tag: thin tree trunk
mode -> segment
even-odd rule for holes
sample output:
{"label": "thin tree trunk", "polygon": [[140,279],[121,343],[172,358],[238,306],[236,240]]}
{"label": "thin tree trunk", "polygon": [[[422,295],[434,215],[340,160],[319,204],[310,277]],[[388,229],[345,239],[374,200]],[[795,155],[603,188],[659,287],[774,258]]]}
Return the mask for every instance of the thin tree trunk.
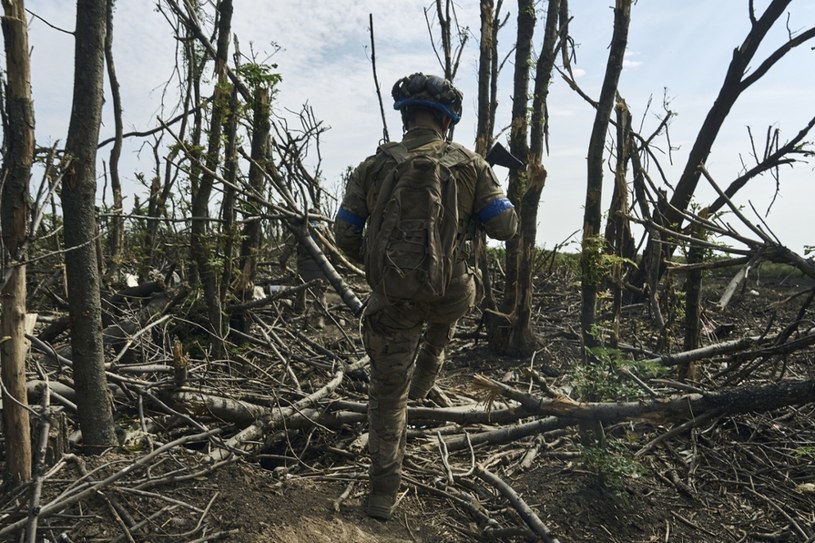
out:
{"label": "thin tree trunk", "polygon": [[[703,269],[695,268],[687,273],[685,289],[685,315],[684,324],[685,328],[684,345],[684,351],[696,350],[700,345],[702,285]],[[688,253],[688,264],[702,263],[704,259],[705,248],[700,245],[691,244]],[[694,379],[696,375],[696,365],[690,362],[679,364],[679,376],[683,379]],[[705,230],[700,226],[695,226],[693,236],[702,239]]]}
{"label": "thin tree trunk", "polygon": [[71,342],[80,425],[85,446],[91,451],[110,447],[116,443],[111,406],[106,385],[101,319],[100,278],[94,239],[97,229],[95,210],[96,182],[96,153],[103,100],[105,27],[107,0],[78,0],[77,5],[74,88],[72,109],[65,151],[71,162],[66,173],[62,192],[68,297],[72,331]]}
{"label": "thin tree trunk", "polygon": [[237,90],[233,88],[230,99],[230,113],[227,131],[227,139],[225,153],[225,178],[231,185],[224,186],[224,193],[222,201],[221,217],[223,222],[223,231],[225,238],[223,256],[224,260],[222,277],[220,283],[219,300],[225,300],[228,289],[232,282],[235,264],[235,242],[237,234],[235,205],[236,201],[236,191],[235,186],[238,175],[237,153],[236,148],[238,116],[238,95]]}
{"label": "thin tree trunk", "polygon": [[536,251],[537,222],[540,199],[547,175],[543,162],[543,158],[548,122],[547,99],[552,70],[554,65],[558,30],[558,16],[560,0],[549,0],[543,42],[536,68],[533,94],[530,133],[530,144],[527,169],[527,186],[521,199],[520,214],[520,228],[519,261],[516,307],[513,312],[516,316],[510,344],[510,352],[521,356],[531,354],[537,346],[537,342],[532,331],[532,301],[534,290],[532,275]]}
{"label": "thin tree trunk", "polygon": [[[486,156],[493,136],[490,114],[492,106],[490,89],[498,74],[493,70],[498,67],[493,61],[496,33],[493,27],[495,21],[494,6],[493,0],[482,0],[480,4],[481,21],[480,48],[478,75],[478,90],[477,129],[475,143],[475,151],[482,156]],[[487,256],[485,235],[479,231],[474,240],[474,252],[481,274],[484,296],[481,307],[486,310],[494,310],[496,307],[489,267],[489,257]]]}
{"label": "thin tree trunk", "polygon": [[624,57],[630,19],[631,0],[616,0],[614,12],[614,28],[607,66],[590,139],[587,158],[587,185],[584,209],[584,220],[581,259],[581,284],[582,294],[581,317],[581,329],[584,348],[590,348],[598,344],[598,340],[594,336],[594,327],[596,316],[596,301],[600,281],[599,262],[602,252],[602,245],[599,238],[602,210],[601,206],[604,160],[604,146]]}
{"label": "thin tree trunk", "polygon": [[2,315],[0,319],[0,336],[5,338],[0,347],[0,377],[3,383],[3,432],[5,436],[5,478],[15,485],[31,478],[32,458],[29,419],[27,406],[25,362],[27,347],[25,339],[26,291],[26,267],[19,263],[24,256],[20,254],[28,233],[28,186],[34,150],[34,116],[30,84],[30,66],[25,6],[23,0],[15,2],[3,0],[4,13],[2,23],[6,55],[7,81],[6,109],[8,116],[8,132],[6,136],[7,154],[4,158],[2,196],[0,211],[4,249],[2,267],[7,279],[2,289]]}
{"label": "thin tree trunk", "polygon": [[475,152],[485,157],[492,138],[489,113],[490,109],[490,87],[492,79],[497,76],[492,70],[493,38],[494,4],[493,0],[480,0],[481,18],[480,43],[479,49],[478,90],[477,129],[475,143]]}
{"label": "thin tree trunk", "polygon": [[617,142],[614,188],[606,224],[605,237],[606,246],[610,254],[617,257],[611,267],[611,275],[609,283],[612,293],[612,321],[609,344],[615,348],[619,338],[619,332],[623,293],[623,258],[634,259],[635,248],[630,233],[630,225],[628,219],[628,186],[626,180],[627,166],[632,149],[633,138],[631,136],[631,116],[626,103],[622,98],[618,98],[615,108],[617,119]]}
{"label": "thin tree trunk", "polygon": [[[254,90],[253,117],[251,151],[251,158],[248,181],[251,188],[256,194],[265,194],[265,177],[264,172],[267,158],[270,151],[270,89],[264,86],[257,86]],[[240,274],[236,291],[238,298],[245,301],[251,294],[257,268],[257,255],[261,240],[261,225],[259,220],[251,220],[246,222],[243,230],[239,264],[240,268]],[[259,216],[261,209],[250,201],[245,204],[244,215],[249,216]]]}
{"label": "thin tree trunk", "polygon": [[119,175],[119,161],[121,153],[123,128],[121,95],[113,58],[113,18],[114,0],[107,0],[107,8],[105,46],[105,57],[112,101],[115,129],[115,137],[109,160],[113,206],[109,240],[110,273],[117,271],[122,262],[124,247],[124,229],[122,188]]}
{"label": "thin tree trunk", "polygon": [[[530,72],[532,60],[532,41],[536,19],[534,0],[518,0],[517,31],[513,93],[512,120],[510,134],[510,152],[526,165],[528,157],[528,101]],[[521,234],[506,241],[506,273],[504,297],[500,305],[502,313],[510,314],[516,306],[517,288],[519,269]],[[526,187],[526,171],[518,170],[510,173],[507,195],[518,213],[522,213],[521,199]]]}
{"label": "thin tree trunk", "polygon": [[213,343],[216,357],[220,355],[224,333],[224,325],[217,269],[213,261],[216,254],[208,235],[209,203],[214,184],[214,178],[209,172],[216,171],[219,161],[223,121],[227,107],[224,92],[227,83],[226,66],[230,35],[230,28],[233,9],[231,0],[224,0],[217,6],[220,13],[216,62],[217,81],[215,86],[206,159],[206,170],[201,177],[197,190],[193,195],[192,208],[191,249],[193,258],[196,263],[212,332],[216,339]]}

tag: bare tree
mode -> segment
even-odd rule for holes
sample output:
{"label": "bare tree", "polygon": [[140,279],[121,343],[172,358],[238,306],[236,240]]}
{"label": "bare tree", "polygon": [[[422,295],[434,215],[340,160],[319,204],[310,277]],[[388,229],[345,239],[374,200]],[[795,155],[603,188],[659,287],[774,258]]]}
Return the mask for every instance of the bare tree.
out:
{"label": "bare tree", "polygon": [[[525,169],[510,172],[510,180],[507,194],[519,213],[520,227],[518,235],[507,242],[506,273],[504,295],[500,305],[500,313],[492,312],[488,318],[490,347],[500,352],[520,356],[532,353],[538,344],[532,331],[531,312],[533,289],[532,278],[536,252],[537,222],[540,198],[546,179],[546,172],[543,162],[548,121],[547,103],[548,91],[557,51],[559,40],[561,5],[566,0],[548,0],[543,39],[538,59],[533,65],[532,42],[536,21],[534,1],[518,0],[517,40],[515,47],[515,65],[510,146],[511,153],[527,165]],[[535,73],[531,106],[528,100],[531,69],[535,65]]]}
{"label": "bare tree", "polygon": [[[496,97],[498,73],[497,49],[498,31],[502,25],[499,18],[502,0],[498,0],[497,5],[491,0],[483,0],[480,5],[481,24],[479,52],[477,125],[475,143],[475,152],[485,157],[492,142],[497,101]],[[486,241],[484,233],[479,233],[475,239],[474,251],[481,273],[484,290],[484,298],[480,305],[487,311],[494,311],[497,306],[493,292],[492,281],[489,270],[489,261],[486,251]]]}
{"label": "bare tree", "polygon": [[560,4],[567,0],[549,0],[547,10],[543,42],[536,66],[532,101],[530,131],[530,142],[527,163],[526,187],[521,199],[520,221],[519,265],[516,303],[513,313],[516,317],[513,323],[511,340],[509,345],[511,354],[531,354],[537,346],[537,342],[532,331],[532,300],[534,291],[533,280],[533,266],[535,261],[538,212],[541,194],[546,180],[547,174],[543,161],[545,142],[548,132],[548,110],[547,97],[557,50]]}
{"label": "bare tree", "polygon": [[[705,163],[721,128],[732,108],[743,92],[760,79],[780,60],[790,51],[815,37],[815,28],[809,28],[802,32],[789,35],[789,39],[756,65],[755,56],[770,31],[785,11],[791,0],[772,0],[763,13],[756,18],[753,2],[749,2],[750,30],[741,45],[735,49],[719,92],[700,128],[689,154],[683,170],[670,199],[663,202],[656,217],[664,227],[673,228],[682,223],[682,212],[687,210],[695,192],[701,175],[699,166]],[[662,243],[657,233],[651,236],[637,272],[631,282],[638,286],[642,285],[649,273],[647,267],[651,264],[659,267],[659,274],[664,267],[662,261],[673,253],[676,244]],[[730,197],[751,178],[766,170],[778,165],[780,156],[768,156],[728,193]],[[811,122],[806,130],[813,128]],[[716,203],[721,206],[722,200]]]}
{"label": "bare tree", "polygon": [[[464,49],[469,36],[466,30],[459,26],[455,10],[455,5],[452,0],[435,0],[436,16],[440,32],[441,54],[433,41],[430,8],[425,8],[424,12],[426,21],[436,55],[443,72],[445,78],[451,81],[455,79]],[[457,45],[453,46],[453,39],[454,29],[458,40]]]}
{"label": "bare tree", "polygon": [[66,143],[66,154],[69,160],[62,192],[64,223],[65,259],[71,329],[71,345],[80,425],[85,446],[90,450],[100,450],[116,443],[111,408],[104,369],[104,348],[102,339],[100,277],[95,241],[97,233],[97,224],[95,212],[96,182],[96,155],[103,100],[105,27],[108,4],[106,0],[78,0],[75,36],[75,66],[72,111]]}
{"label": "bare tree", "polygon": [[587,184],[584,214],[581,261],[581,286],[582,294],[581,317],[582,338],[585,349],[597,345],[598,340],[594,335],[596,304],[599,282],[601,278],[599,261],[604,249],[600,231],[602,210],[601,206],[605,140],[615,99],[627,41],[630,18],[631,0],[616,0],[614,12],[614,28],[604,80],[602,85],[589,144],[587,159]]}
{"label": "bare tree", "polygon": [[4,128],[6,149],[2,169],[2,201],[0,205],[0,219],[2,223],[3,258],[2,313],[0,320],[0,334],[3,338],[0,348],[0,355],[3,408],[3,427],[6,449],[6,478],[14,484],[29,480],[31,476],[32,459],[29,420],[27,408],[25,363],[27,347],[25,338],[26,300],[26,269],[23,252],[28,236],[29,200],[28,187],[34,151],[34,116],[30,84],[30,66],[28,44],[28,34],[24,1],[3,0],[4,13],[2,23],[6,55],[7,77],[6,107],[8,126]]}
{"label": "bare tree", "polygon": [[[530,72],[532,60],[532,43],[536,18],[534,0],[518,0],[517,33],[515,48],[515,69],[513,79],[513,99],[510,135],[510,152],[522,162],[526,164],[528,157],[528,103]],[[516,306],[516,289],[518,278],[520,234],[506,242],[506,271],[504,295],[500,305],[501,313],[510,314]],[[521,199],[524,189],[526,172],[522,170],[510,172],[507,196],[517,210],[521,212]],[[492,338],[490,342],[494,349],[502,350],[499,344],[504,343],[505,339],[498,341]]]}
{"label": "bare tree", "polygon": [[[248,178],[249,190],[254,194],[264,194],[266,185],[264,170],[271,151],[270,138],[270,88],[262,84],[256,84],[253,91],[253,113],[250,164]],[[243,213],[246,220],[242,229],[238,276],[236,280],[235,291],[239,299],[246,300],[251,297],[258,265],[258,252],[260,248],[262,231],[260,220],[262,209],[253,199],[244,204]],[[241,314],[238,325],[241,331],[246,331],[246,324]]]}
{"label": "bare tree", "polygon": [[109,160],[113,203],[112,217],[110,229],[108,253],[110,261],[110,273],[116,273],[122,261],[124,248],[124,237],[123,198],[122,187],[119,175],[119,161],[121,154],[123,135],[122,108],[121,95],[113,57],[113,21],[115,0],[108,0],[108,6],[106,20],[105,47],[105,59],[111,94],[113,109],[115,132],[114,141]]}

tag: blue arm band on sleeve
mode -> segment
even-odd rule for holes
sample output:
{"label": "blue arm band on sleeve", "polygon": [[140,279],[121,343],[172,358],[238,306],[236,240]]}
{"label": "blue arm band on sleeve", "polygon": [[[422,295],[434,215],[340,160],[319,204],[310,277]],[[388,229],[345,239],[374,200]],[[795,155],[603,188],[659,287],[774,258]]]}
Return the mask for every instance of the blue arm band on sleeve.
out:
{"label": "blue arm band on sleeve", "polygon": [[364,227],[366,220],[366,218],[358,215],[350,211],[343,207],[340,207],[336,218],[342,220],[360,229]]}
{"label": "blue arm band on sleeve", "polygon": [[498,198],[492,201],[478,212],[479,219],[482,224],[485,224],[498,215],[514,207],[508,198]]}

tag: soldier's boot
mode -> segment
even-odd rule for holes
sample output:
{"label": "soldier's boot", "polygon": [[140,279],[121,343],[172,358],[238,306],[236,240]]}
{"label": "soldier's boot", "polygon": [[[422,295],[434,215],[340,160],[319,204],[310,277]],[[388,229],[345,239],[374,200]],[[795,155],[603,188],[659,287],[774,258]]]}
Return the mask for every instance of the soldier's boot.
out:
{"label": "soldier's boot", "polygon": [[373,494],[373,493],[368,496],[365,508],[365,511],[368,516],[381,520],[386,521],[391,519],[393,507],[395,503],[395,496],[388,494]]}
{"label": "soldier's boot", "polygon": [[382,420],[374,420],[371,426],[369,434],[369,450],[371,457],[371,466],[369,474],[370,489],[365,505],[365,511],[368,516],[385,521],[391,518],[401,480],[401,464],[404,451],[405,438],[403,431],[401,439],[398,434],[391,430],[397,429],[390,424],[382,424]]}
{"label": "soldier's boot", "polygon": [[444,360],[443,350],[435,353],[433,348],[426,344],[423,344],[418,353],[415,364],[416,364],[411,382],[409,393],[409,398],[413,400],[418,400],[425,399],[434,385]]}

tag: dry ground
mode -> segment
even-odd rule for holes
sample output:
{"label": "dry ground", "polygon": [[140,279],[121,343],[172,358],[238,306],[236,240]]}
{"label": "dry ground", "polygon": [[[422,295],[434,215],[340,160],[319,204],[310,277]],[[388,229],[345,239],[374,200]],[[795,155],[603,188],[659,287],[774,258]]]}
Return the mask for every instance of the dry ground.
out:
{"label": "dry ground", "polygon": [[[636,453],[680,421],[628,421],[606,428],[606,437],[621,447],[622,468],[637,468],[628,472],[615,471],[612,454],[605,470],[586,463],[576,430],[570,428],[502,445],[477,446],[473,451],[451,453],[448,459],[456,473],[464,473],[474,459],[508,482],[560,542],[676,543],[688,542],[815,542],[815,403],[770,413],[712,417],[634,457]],[[479,504],[507,529],[488,535],[461,504],[430,488],[444,489],[442,455],[425,437],[409,440],[409,475],[392,521],[382,522],[367,518],[362,511],[365,488],[366,460],[360,449],[349,446],[365,427],[361,422],[340,431],[291,431],[285,444],[265,451],[263,458],[234,461],[209,469],[193,446],[172,451],[163,462],[150,466],[154,476],[167,473],[194,474],[158,488],[128,492],[138,481],[109,488],[105,493],[113,505],[97,494],[66,510],[65,514],[40,523],[40,541],[204,541],[221,539],[244,542],[314,543],[501,541],[530,541],[528,533],[511,528],[525,525],[508,501],[486,485],[476,485],[472,477],[461,482]],[[463,322],[439,385],[452,399],[472,396],[472,374],[482,373],[522,388],[530,384],[521,371],[531,366],[545,374],[553,386],[568,386],[566,372],[580,357],[575,336],[578,294],[569,277],[550,277],[542,285],[536,320],[542,348],[532,359],[518,360],[494,356],[483,341],[475,342],[476,314]],[[757,282],[752,280],[723,313],[711,309],[723,286],[721,281],[708,286],[706,320],[709,329],[731,337],[751,335],[790,321],[799,309],[801,297],[781,306],[772,305],[811,285],[796,276]],[[813,378],[812,350],[767,361],[766,374]],[[85,458],[96,481],[141,457],[149,447]],[[45,484],[44,504],[79,476],[74,462],[67,462]],[[357,333],[350,318],[341,322],[343,333],[332,327],[307,332],[326,346],[342,340],[343,334]],[[732,362],[722,359],[703,365],[703,383],[719,382]],[[0,513],[24,508],[25,495],[8,493],[0,505]],[[124,533],[128,513],[135,519],[157,515],[146,527]],[[627,331],[629,342],[650,345],[646,326]],[[709,335],[706,344],[726,339]],[[15,516],[0,517],[0,527]]]}

